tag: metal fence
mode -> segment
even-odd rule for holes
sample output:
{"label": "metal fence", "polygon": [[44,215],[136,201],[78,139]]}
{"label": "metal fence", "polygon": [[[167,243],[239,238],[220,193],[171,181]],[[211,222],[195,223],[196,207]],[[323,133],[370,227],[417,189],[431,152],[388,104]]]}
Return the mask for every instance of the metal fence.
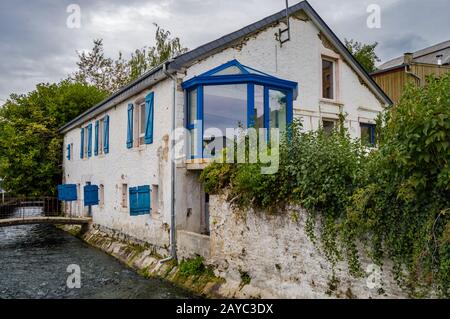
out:
{"label": "metal fence", "polygon": [[61,202],[57,198],[53,197],[29,197],[25,198],[7,198],[2,202],[0,202],[0,219],[19,218],[25,219],[26,218],[43,216],[48,217],[56,217],[63,216],[63,212]]}

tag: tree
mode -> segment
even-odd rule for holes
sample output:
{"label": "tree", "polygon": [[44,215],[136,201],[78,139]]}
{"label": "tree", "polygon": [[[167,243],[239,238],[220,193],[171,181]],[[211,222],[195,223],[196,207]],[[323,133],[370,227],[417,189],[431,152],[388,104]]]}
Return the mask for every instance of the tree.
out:
{"label": "tree", "polygon": [[376,42],[372,44],[364,44],[353,40],[353,39],[349,40],[345,39],[345,45],[350,52],[369,74],[377,70],[375,64],[381,61],[377,55],[376,56],[375,50],[379,43]]}
{"label": "tree", "polygon": [[76,82],[93,85],[102,90],[111,93],[128,83],[129,77],[127,62],[123,58],[121,53],[119,51],[119,57],[115,60],[105,57],[102,39],[94,40],[94,48],[88,53],[83,52],[81,53],[77,52],[79,59],[77,63],[79,70],[73,75],[72,79]]}
{"label": "tree", "polygon": [[155,39],[155,46],[138,49],[132,54],[130,60],[124,59],[121,52],[116,60],[105,56],[104,52],[103,43],[101,39],[94,40],[94,48],[88,53],[83,52],[78,54],[79,60],[77,64],[79,69],[72,77],[74,81],[82,83],[94,85],[100,89],[112,93],[134,80],[147,71],[167,60],[187,51],[187,49],[182,46],[179,37],[172,38],[170,31],[165,30],[156,24],[154,24],[156,28]]}
{"label": "tree", "polygon": [[98,103],[106,97],[107,93],[94,87],[80,83],[72,83],[66,80],[58,84],[38,84],[35,90],[25,95],[12,94],[9,99],[0,110],[0,175],[3,179],[3,188],[15,195],[38,196],[55,194],[56,185],[61,182],[62,140],[58,128],[89,108]]}

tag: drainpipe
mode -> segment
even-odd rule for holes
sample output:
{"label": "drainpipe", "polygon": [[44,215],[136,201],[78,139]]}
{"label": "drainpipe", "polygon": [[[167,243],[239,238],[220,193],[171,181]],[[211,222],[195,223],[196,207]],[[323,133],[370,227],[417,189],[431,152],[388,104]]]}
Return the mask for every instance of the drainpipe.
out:
{"label": "drainpipe", "polygon": [[[171,212],[170,235],[170,253],[171,255],[167,258],[160,260],[159,263],[161,264],[171,260],[177,259],[176,238],[176,225],[175,202],[175,162],[171,155]],[[170,60],[163,64],[163,71],[166,76],[172,79],[173,85],[173,99],[171,117],[171,121],[172,135],[175,131],[176,127],[176,119],[175,115],[176,107],[176,98],[177,82],[177,78],[167,70],[167,65],[173,60]],[[175,141],[173,137],[171,139],[171,150],[173,153],[175,145]]]}

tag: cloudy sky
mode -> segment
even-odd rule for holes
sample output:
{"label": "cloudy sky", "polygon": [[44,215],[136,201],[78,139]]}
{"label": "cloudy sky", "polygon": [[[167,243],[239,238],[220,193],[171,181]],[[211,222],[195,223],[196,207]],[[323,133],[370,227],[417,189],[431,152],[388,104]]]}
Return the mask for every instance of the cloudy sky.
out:
{"label": "cloudy sky", "polygon": [[[120,50],[127,57],[134,49],[153,44],[154,21],[181,38],[184,45],[191,49],[267,16],[284,8],[285,0],[67,0],[0,0],[0,104],[12,93],[24,93],[33,89],[37,83],[58,81],[75,71],[77,58],[76,51],[89,50],[93,39],[103,38],[107,54],[115,57]],[[447,16],[450,11],[450,0],[310,0],[311,4],[341,39],[352,38],[366,43],[379,41],[378,54],[383,61],[397,56],[407,51],[415,51],[424,47],[450,39],[450,23]],[[365,11],[370,4],[378,4],[381,9],[381,29],[370,29],[365,25],[369,14]],[[70,14],[66,11],[70,4],[78,4],[81,10],[81,28],[67,28],[67,20]],[[290,0],[290,6],[299,0]]]}

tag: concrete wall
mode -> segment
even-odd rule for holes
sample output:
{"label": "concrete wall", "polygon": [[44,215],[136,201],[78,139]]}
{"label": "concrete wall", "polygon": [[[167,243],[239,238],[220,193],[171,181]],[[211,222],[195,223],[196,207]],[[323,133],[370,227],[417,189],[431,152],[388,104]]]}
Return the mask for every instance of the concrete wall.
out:
{"label": "concrete wall", "polygon": [[[371,290],[366,282],[376,277],[368,273],[364,278],[354,278],[349,275],[347,264],[343,261],[336,266],[336,274],[337,282],[332,282],[332,268],[322,252],[310,241],[305,231],[306,212],[300,209],[293,209],[289,212],[281,212],[276,216],[270,216],[264,212],[247,211],[243,212],[233,211],[222,196],[211,196],[210,202],[211,220],[210,255],[206,256],[208,263],[217,267],[217,274],[226,279],[230,286],[241,281],[241,272],[247,272],[251,279],[250,284],[242,289],[240,297],[251,297],[260,296],[264,298],[326,298],[330,297],[347,298],[399,298],[406,297],[405,293],[399,289],[390,272],[391,264],[387,261],[380,275],[382,285],[375,285]],[[366,270],[371,261],[366,258],[362,258],[362,269]],[[298,215],[298,219],[290,217],[294,211]],[[385,291],[380,295],[379,287]]]}

